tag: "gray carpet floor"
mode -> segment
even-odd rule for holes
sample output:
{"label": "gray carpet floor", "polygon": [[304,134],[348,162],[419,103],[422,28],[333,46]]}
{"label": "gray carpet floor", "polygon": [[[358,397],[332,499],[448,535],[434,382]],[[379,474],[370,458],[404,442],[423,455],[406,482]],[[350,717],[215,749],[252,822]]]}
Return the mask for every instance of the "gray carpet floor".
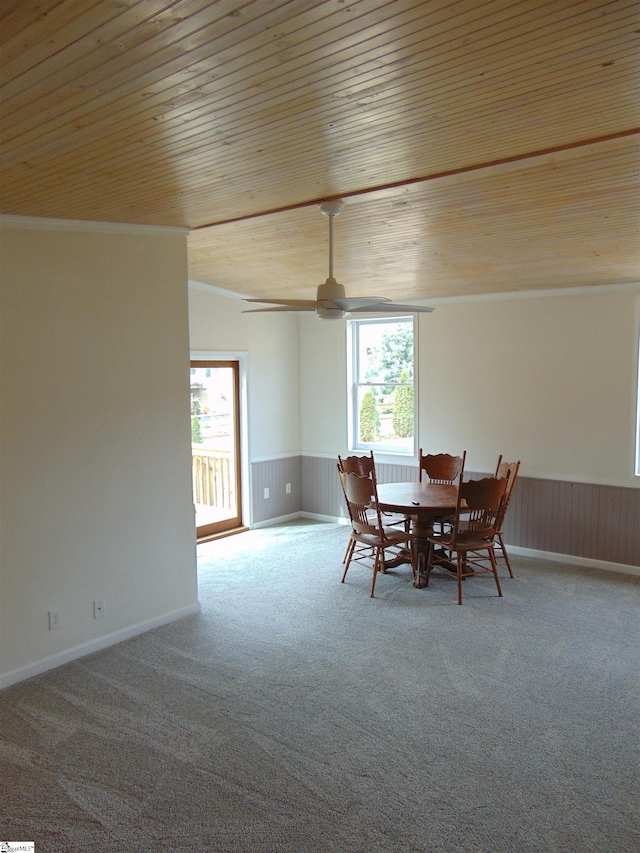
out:
{"label": "gray carpet floor", "polygon": [[297,523],[237,535],[198,547],[202,612],[2,691],[0,751],[0,838],[35,841],[37,853],[152,851],[231,853],[353,853],[421,851],[460,853],[633,853],[640,850],[638,772],[640,586],[638,577],[514,557],[514,580],[502,571],[504,598],[498,598],[490,575],[465,581],[463,607],[457,605],[455,581],[435,573],[427,590],[415,590],[407,565],[378,578],[375,600],[369,597],[370,571],[353,565],[343,586],[339,583],[348,528],[335,524]]}

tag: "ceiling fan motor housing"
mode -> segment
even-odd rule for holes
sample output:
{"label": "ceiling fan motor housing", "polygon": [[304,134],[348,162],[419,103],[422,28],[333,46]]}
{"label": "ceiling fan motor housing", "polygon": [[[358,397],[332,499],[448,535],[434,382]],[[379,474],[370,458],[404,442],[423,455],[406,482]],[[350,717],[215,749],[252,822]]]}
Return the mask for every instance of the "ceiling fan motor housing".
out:
{"label": "ceiling fan motor housing", "polygon": [[317,316],[322,319],[341,319],[344,315],[345,311],[337,306],[331,304],[334,300],[346,298],[346,293],[344,285],[338,283],[334,277],[329,276],[324,283],[318,286],[316,299],[320,303],[328,303],[330,304],[319,305],[316,311]]}
{"label": "ceiling fan motor housing", "polygon": [[337,282],[336,279],[332,277],[328,277],[324,283],[318,286],[316,299],[319,301],[333,301],[337,299],[342,299],[346,298],[345,286]]}

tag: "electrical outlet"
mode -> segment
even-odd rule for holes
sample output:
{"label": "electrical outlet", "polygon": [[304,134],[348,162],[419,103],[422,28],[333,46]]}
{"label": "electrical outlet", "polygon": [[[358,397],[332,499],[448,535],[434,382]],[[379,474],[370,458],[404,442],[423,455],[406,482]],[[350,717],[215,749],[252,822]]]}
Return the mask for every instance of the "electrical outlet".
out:
{"label": "electrical outlet", "polygon": [[53,630],[62,627],[61,610],[54,610],[48,612],[49,624],[49,630]]}
{"label": "electrical outlet", "polygon": [[106,614],[106,605],[104,599],[100,599],[98,600],[94,600],[93,604],[94,610],[94,619],[103,618]]}
{"label": "electrical outlet", "polygon": [[269,487],[265,487],[264,490],[264,499],[269,499],[269,491],[270,493]]}
{"label": "electrical outlet", "polygon": [[287,483],[285,487],[285,490],[286,494],[291,494],[291,483]]}

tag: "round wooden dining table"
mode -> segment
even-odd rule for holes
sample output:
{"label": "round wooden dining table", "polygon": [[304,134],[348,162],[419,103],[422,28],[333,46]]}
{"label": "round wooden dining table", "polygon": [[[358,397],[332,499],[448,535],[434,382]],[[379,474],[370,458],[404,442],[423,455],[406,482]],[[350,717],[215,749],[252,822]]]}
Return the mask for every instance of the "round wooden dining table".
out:
{"label": "round wooden dining table", "polygon": [[432,532],[434,523],[437,519],[451,517],[456,511],[458,487],[453,485],[413,481],[381,484],[377,486],[379,507],[382,511],[400,513],[411,517],[411,525],[415,538],[414,543],[417,553],[417,567],[416,586],[424,586],[429,545],[427,538]]}

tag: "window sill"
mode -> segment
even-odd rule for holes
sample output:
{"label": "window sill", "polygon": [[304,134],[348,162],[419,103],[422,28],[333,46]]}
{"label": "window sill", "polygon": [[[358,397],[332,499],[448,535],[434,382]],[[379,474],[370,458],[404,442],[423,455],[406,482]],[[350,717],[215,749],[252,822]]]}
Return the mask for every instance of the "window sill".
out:
{"label": "window sill", "polygon": [[356,448],[349,451],[349,455],[367,455],[372,449],[373,451],[376,463],[380,464],[395,465],[404,465],[418,468],[418,461],[416,456],[409,454],[405,454],[395,453],[384,450],[378,450],[375,448]]}

